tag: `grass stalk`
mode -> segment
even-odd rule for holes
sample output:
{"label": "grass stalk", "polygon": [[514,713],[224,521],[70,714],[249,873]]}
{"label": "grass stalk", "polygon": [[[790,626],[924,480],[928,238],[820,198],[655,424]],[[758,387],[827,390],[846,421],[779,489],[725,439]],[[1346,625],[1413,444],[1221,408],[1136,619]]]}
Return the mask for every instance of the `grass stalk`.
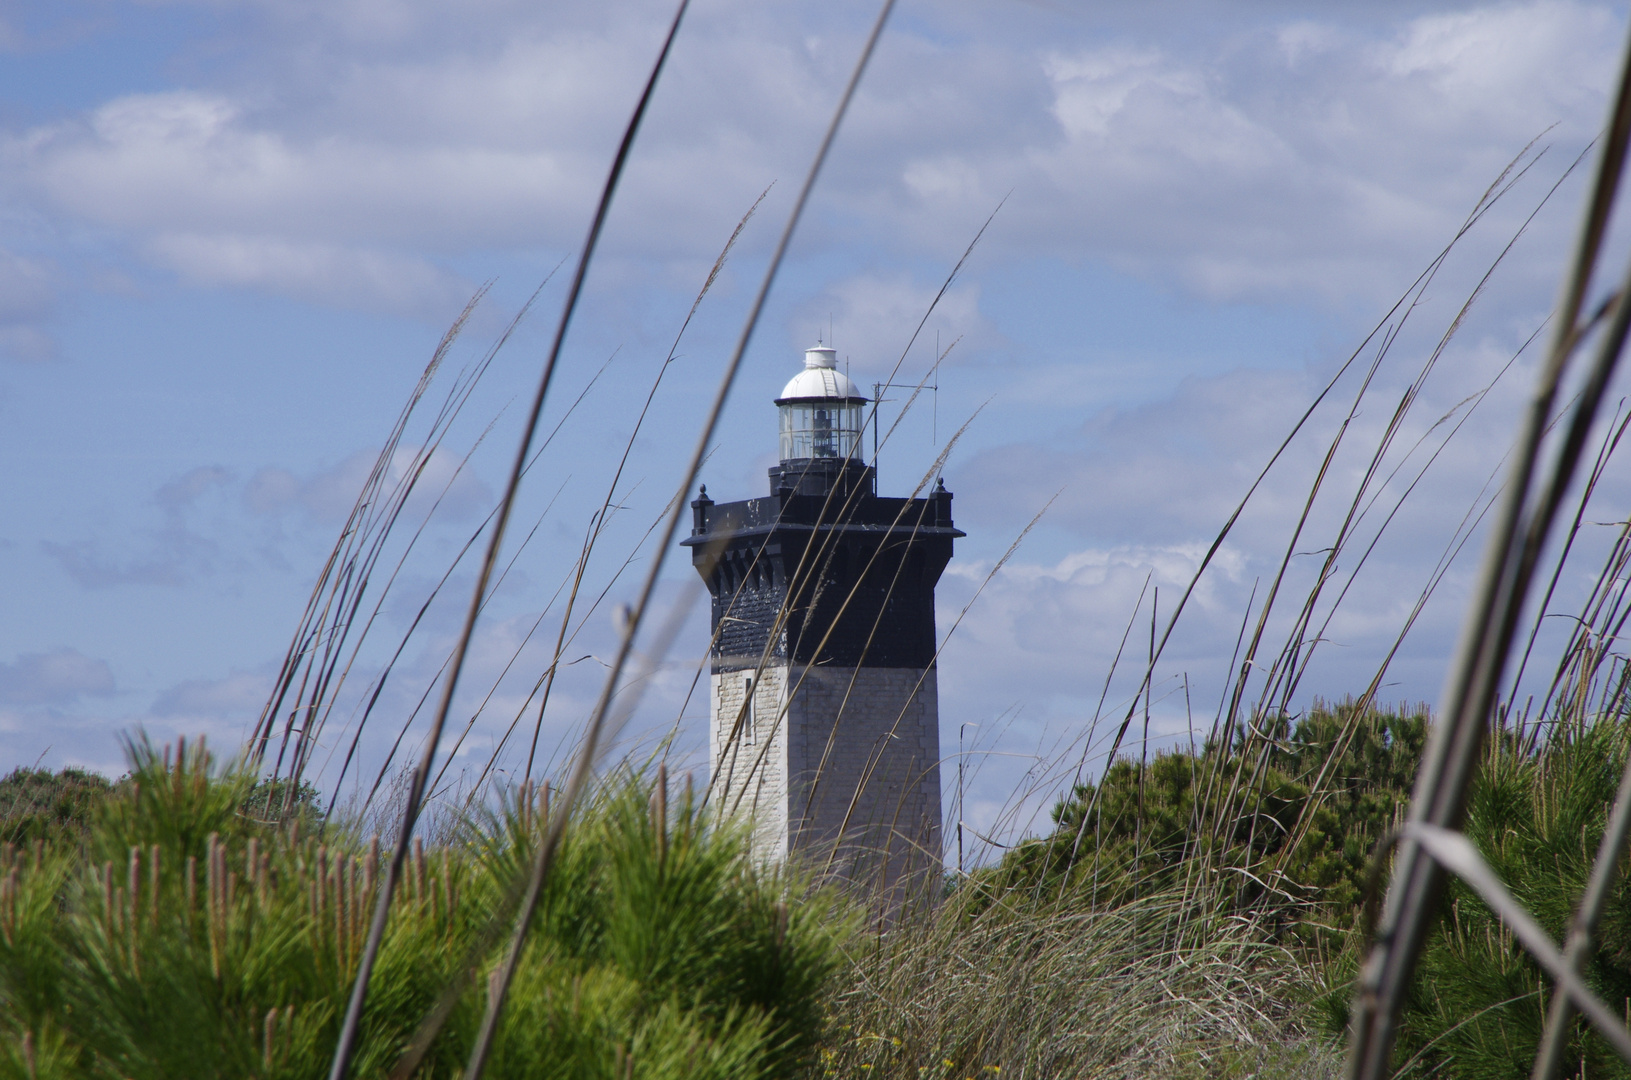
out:
{"label": "grass stalk", "polygon": [[[1571,432],[1540,504],[1531,512],[1532,484],[1555,397],[1578,338],[1579,313],[1596,266],[1631,136],[1631,46],[1629,42],[1603,150],[1573,262],[1553,324],[1553,341],[1525,416],[1458,656],[1445,686],[1443,718],[1430,740],[1409,815],[1412,823],[1451,829],[1460,824],[1465,798],[1533,568],[1575,464],[1568,448],[1580,446]],[[1443,870],[1408,840],[1400,848],[1376,944],[1362,972],[1360,1000],[1354,1014],[1349,1075],[1353,1080],[1377,1080],[1386,1073],[1403,999],[1426,933],[1428,919],[1442,887]],[[1592,386],[1617,363],[1631,306],[1622,304],[1593,369]],[[1596,401],[1577,407],[1575,430],[1589,424],[1596,411]]]}
{"label": "grass stalk", "polygon": [[[330,1080],[344,1080],[350,1063],[370,977],[382,941],[392,899],[410,843],[421,802],[475,624],[486,597],[486,589],[501,546],[508,519],[528,457],[528,452],[550,388],[561,348],[614,194],[641,122],[689,1],[682,0],[617,151],[572,280],[498,511],[462,630],[444,680],[442,696],[427,738],[423,756],[408,791],[399,833],[376,907],[330,1070]],[[475,1080],[481,1070],[469,1071],[470,1080]]]}

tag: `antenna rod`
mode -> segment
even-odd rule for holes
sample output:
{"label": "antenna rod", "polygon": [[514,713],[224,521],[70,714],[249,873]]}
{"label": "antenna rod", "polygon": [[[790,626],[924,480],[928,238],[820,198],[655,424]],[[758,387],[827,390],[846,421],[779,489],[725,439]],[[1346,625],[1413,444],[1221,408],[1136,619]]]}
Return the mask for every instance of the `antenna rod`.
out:
{"label": "antenna rod", "polygon": [[875,484],[879,463],[879,445],[878,416],[881,405],[881,392],[884,384],[874,382],[874,414],[873,418],[874,426],[874,480]]}

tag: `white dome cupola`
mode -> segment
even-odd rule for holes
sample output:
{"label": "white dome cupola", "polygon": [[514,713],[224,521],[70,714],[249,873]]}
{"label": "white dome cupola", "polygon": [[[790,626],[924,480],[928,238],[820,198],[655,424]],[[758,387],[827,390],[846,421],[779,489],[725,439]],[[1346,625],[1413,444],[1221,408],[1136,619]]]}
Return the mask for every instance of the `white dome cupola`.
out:
{"label": "white dome cupola", "polygon": [[849,378],[836,368],[836,349],[819,344],[804,351],[804,369],[789,381],[776,401],[779,414],[781,460],[850,458],[860,454],[861,434],[865,423],[864,407],[869,401]]}

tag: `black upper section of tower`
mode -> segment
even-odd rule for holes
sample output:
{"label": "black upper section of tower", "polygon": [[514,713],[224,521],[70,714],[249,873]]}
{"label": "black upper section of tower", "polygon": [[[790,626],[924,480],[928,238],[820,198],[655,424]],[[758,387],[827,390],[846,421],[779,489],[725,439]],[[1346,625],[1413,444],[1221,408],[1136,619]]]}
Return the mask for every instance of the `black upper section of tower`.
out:
{"label": "black upper section of tower", "polygon": [[693,531],[682,543],[691,548],[693,563],[712,595],[713,671],[754,669],[761,663],[829,664],[834,666],[924,668],[933,662],[936,650],[934,588],[952,555],[954,538],[966,535],[952,526],[951,495],[941,482],[927,498],[878,498],[873,469],[851,458],[788,459],[770,470],[771,496],[717,504],[705,492],[693,503]]}

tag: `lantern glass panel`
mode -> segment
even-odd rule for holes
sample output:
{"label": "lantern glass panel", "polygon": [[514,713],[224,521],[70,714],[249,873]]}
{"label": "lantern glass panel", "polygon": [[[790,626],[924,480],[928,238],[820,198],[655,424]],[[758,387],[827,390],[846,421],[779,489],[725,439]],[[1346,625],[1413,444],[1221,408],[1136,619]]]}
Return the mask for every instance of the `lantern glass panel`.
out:
{"label": "lantern glass panel", "polygon": [[814,458],[843,458],[858,455],[864,419],[864,404],[839,400],[816,402],[791,402],[779,406],[780,422],[780,460]]}

